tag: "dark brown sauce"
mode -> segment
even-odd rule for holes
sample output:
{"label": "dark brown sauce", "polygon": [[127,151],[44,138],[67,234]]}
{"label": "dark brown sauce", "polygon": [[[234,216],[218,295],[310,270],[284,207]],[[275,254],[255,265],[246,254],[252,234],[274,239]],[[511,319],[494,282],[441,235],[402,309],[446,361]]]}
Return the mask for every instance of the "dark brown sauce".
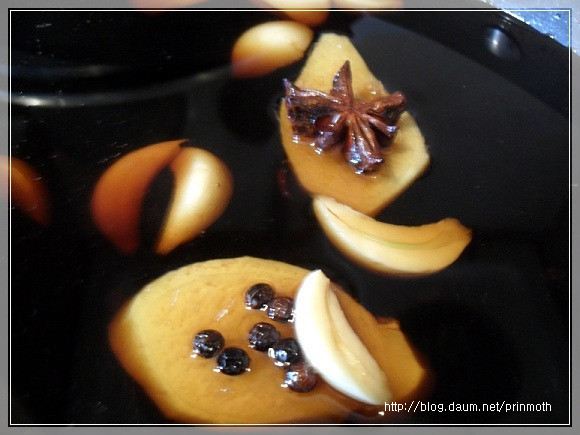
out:
{"label": "dark brown sauce", "polygon": [[[232,80],[225,66],[197,76],[176,91],[145,98],[96,104],[88,95],[86,105],[69,105],[63,94],[64,106],[14,106],[12,116],[12,153],[33,165],[44,176],[54,204],[52,224],[42,229],[16,210],[12,211],[11,332],[13,423],[143,424],[168,423],[141,388],[124,371],[108,347],[107,326],[118,309],[147,282],[181,265],[213,258],[250,255],[284,261],[311,269],[320,267],[376,315],[398,317],[404,330],[432,364],[439,380],[432,402],[492,403],[498,401],[550,401],[553,413],[503,416],[511,423],[560,423],[565,421],[567,404],[567,359],[568,119],[517,86],[449,48],[383,20],[366,17],[349,28],[365,59],[389,89],[401,89],[408,96],[408,106],[427,139],[434,166],[378,218],[411,226],[454,215],[474,231],[474,241],[455,264],[437,275],[410,280],[378,276],[349,262],[333,248],[312,218],[308,197],[292,186],[290,196],[280,193],[276,179],[283,157],[270,104],[282,95],[282,77],[296,77],[299,64],[258,79]],[[234,172],[234,196],[225,214],[201,236],[162,258],[150,249],[171,189],[171,177],[166,173],[157,179],[144,204],[141,249],[131,257],[120,254],[94,229],[88,207],[92,189],[103,170],[121,154],[159,141],[188,137],[197,146],[213,150]],[[405,423],[496,423],[500,414],[425,413],[401,416]],[[285,184],[295,186],[290,172]]]}

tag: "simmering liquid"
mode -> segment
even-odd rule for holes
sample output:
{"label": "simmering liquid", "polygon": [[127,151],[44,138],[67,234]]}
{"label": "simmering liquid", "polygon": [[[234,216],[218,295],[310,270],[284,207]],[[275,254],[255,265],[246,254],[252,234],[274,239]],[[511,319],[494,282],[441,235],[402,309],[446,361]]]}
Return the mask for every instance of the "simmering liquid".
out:
{"label": "simmering liquid", "polygon": [[[108,325],[121,307],[148,282],[177,267],[203,260],[249,255],[283,261],[309,269],[320,268],[375,315],[399,318],[401,327],[434,368],[437,383],[429,401],[440,403],[550,402],[554,411],[542,414],[406,413],[401,420],[412,423],[497,422],[562,422],[567,414],[566,311],[568,119],[514,84],[452,50],[381,19],[364,16],[349,26],[355,45],[389,91],[401,90],[408,97],[408,108],[424,134],[432,161],[431,169],[377,217],[382,221],[413,226],[453,216],[475,231],[473,241],[456,263],[437,275],[409,280],[378,275],[349,262],[330,244],[312,217],[309,200],[285,167],[275,114],[282,91],[282,78],[295,78],[301,65],[294,65],[258,79],[233,80],[226,65],[169,86],[132,92],[119,99],[110,99],[112,94],[63,97],[61,106],[16,105],[12,115],[12,153],[34,166],[46,180],[54,213],[50,225],[41,228],[16,210],[12,210],[11,339],[13,422],[146,424],[170,422],[118,362],[108,343]],[[226,211],[205,233],[163,257],[155,254],[152,249],[173,188],[171,174],[165,170],[154,182],[143,204],[140,248],[134,255],[121,255],[98,232],[90,219],[89,204],[93,187],[105,168],[125,153],[156,142],[186,137],[220,157],[233,172],[234,194]]]}

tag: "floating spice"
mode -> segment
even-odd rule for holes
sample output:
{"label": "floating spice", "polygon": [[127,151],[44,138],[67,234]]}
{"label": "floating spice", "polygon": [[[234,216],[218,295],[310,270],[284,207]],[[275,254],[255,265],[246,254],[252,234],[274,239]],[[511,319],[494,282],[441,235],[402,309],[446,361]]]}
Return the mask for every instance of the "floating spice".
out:
{"label": "floating spice", "polygon": [[406,106],[406,98],[400,91],[390,95],[378,97],[369,101],[355,99],[352,86],[352,73],[348,59],[334,77],[331,92],[327,93],[313,89],[302,89],[285,79],[285,103],[294,134],[300,139],[312,139],[318,150],[322,151],[339,146],[344,157],[355,168],[357,173],[373,172],[384,162],[382,149],[390,144],[398,130],[397,123]]}

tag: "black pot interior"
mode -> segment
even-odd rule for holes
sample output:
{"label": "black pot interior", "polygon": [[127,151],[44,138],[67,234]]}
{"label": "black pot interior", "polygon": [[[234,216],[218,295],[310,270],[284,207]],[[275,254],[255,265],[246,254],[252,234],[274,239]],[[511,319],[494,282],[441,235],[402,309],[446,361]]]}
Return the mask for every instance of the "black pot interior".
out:
{"label": "black pot interior", "polygon": [[[473,241],[457,262],[438,274],[413,280],[380,276],[351,263],[330,244],[311,215],[309,199],[290,177],[291,197],[281,195],[276,179],[285,168],[275,113],[282,91],[282,79],[297,77],[301,62],[255,79],[237,79],[230,76],[229,53],[236,38],[251,25],[278,17],[264,11],[217,12],[25,11],[12,13],[12,153],[40,171],[50,193],[53,214],[49,226],[38,225],[15,208],[11,212],[11,361],[12,423],[148,424],[168,422],[118,364],[107,343],[107,325],[118,308],[149,281],[178,266],[207,259],[247,255],[270,258],[312,268],[322,267],[377,315],[397,317],[413,342],[430,359],[439,379],[431,403],[550,403],[549,412],[484,413],[423,411],[407,415],[405,423],[555,424],[568,422],[568,250],[569,198],[567,50],[499,11],[445,11],[362,14],[334,12],[316,32],[333,31],[349,35],[371,68],[389,90],[402,90],[428,144],[432,167],[378,218],[393,223],[416,226],[452,215],[474,231]],[[137,253],[123,256],[95,229],[88,210],[93,187],[105,168],[122,155],[151,143],[187,137],[197,146],[211,150],[229,166],[235,178],[234,196],[226,212],[201,236],[163,257],[151,249],[171,192],[172,178],[168,171],[162,172],[148,192],[141,223],[143,241]],[[498,52],[489,48],[491,30],[506,33],[508,47]]]}

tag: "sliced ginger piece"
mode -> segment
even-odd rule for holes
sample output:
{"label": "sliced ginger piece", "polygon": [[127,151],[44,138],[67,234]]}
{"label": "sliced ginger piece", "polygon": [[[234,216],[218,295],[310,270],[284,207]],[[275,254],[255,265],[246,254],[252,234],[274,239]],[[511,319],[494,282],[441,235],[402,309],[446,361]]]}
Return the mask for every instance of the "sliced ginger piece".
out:
{"label": "sliced ginger piece", "polygon": [[[408,112],[403,113],[398,123],[399,130],[393,142],[383,151],[384,162],[376,172],[369,174],[357,174],[354,168],[346,162],[338,149],[330,150],[320,153],[308,142],[295,140],[285,105],[282,103],[280,110],[280,127],[282,143],[289,162],[299,182],[309,193],[328,196],[365,214],[374,216],[399,196],[428,166],[429,158],[423,137],[416,123]],[[329,92],[334,77],[346,60],[350,61],[353,79],[352,83],[355,99],[372,99],[378,96],[387,95],[387,91],[369,69],[359,53],[347,37],[331,34],[323,34],[315,45],[295,83],[299,87]]]}
{"label": "sliced ginger piece", "polygon": [[[220,259],[189,265],[165,275],[143,288],[118,314],[110,326],[110,341],[114,352],[125,369],[144,388],[167,418],[186,423],[263,423],[330,422],[344,421],[350,412],[375,413],[384,409],[366,405],[342,395],[320,380],[314,390],[307,393],[297,393],[281,386],[284,371],[274,365],[266,355],[248,347],[247,333],[256,322],[272,322],[284,337],[294,337],[292,324],[274,323],[261,310],[246,310],[244,292],[253,284],[263,282],[272,285],[278,296],[294,296],[302,280],[310,271],[284,263],[248,257],[231,259]],[[334,288],[349,321],[386,373],[394,400],[423,397],[432,376],[402,333],[395,328],[382,324],[342,290]],[[225,347],[236,346],[246,350],[251,359],[250,371],[237,376],[229,376],[213,371],[217,360],[191,356],[193,335],[204,329],[216,329],[225,337]]]}

